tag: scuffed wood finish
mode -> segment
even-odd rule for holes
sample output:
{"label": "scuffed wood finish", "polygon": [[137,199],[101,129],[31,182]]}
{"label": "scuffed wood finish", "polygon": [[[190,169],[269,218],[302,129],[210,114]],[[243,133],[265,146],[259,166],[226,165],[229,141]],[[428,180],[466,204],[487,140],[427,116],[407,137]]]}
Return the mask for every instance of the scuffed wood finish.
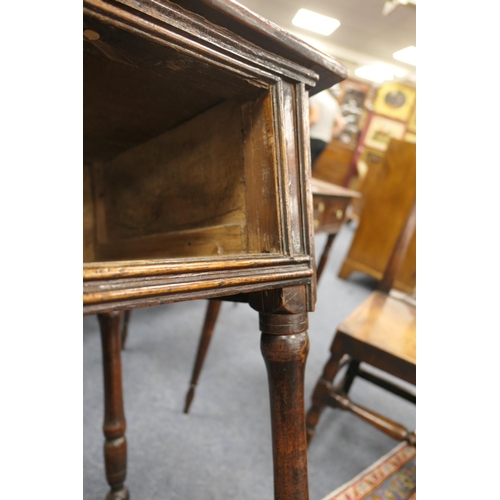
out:
{"label": "scuffed wood finish", "polygon": [[305,309],[305,298],[306,292],[304,287],[294,287],[255,294],[250,297],[250,305],[259,312],[259,322],[261,333],[261,351],[265,361],[268,374],[273,444],[274,478],[275,500],[297,500],[308,499],[307,460],[307,443],[305,427],[303,384],[305,365],[309,348],[309,342],[307,333],[308,321]]}
{"label": "scuffed wood finish", "polygon": [[[342,80],[348,73],[342,65],[232,1],[84,0],[84,162],[88,169],[84,173],[84,314],[99,314],[101,318],[113,318],[114,361],[126,339],[120,340],[119,311],[185,300],[210,299],[245,294],[260,314],[263,354],[268,368],[272,410],[276,500],[307,500],[306,444],[303,405],[303,375],[307,349],[307,314],[315,305],[313,219],[308,142],[308,92],[317,92]],[[122,380],[118,369],[107,373],[112,392],[106,391],[107,404],[112,404]],[[115,404],[113,414],[124,432],[123,410]],[[109,436],[120,441],[118,448],[124,466],[124,436]],[[112,479],[112,491],[119,490],[121,478]]]}
{"label": "scuffed wood finish", "polygon": [[[200,257],[248,254],[288,257],[287,268],[309,256],[309,270],[313,268],[312,219],[310,214],[309,157],[307,146],[307,90],[313,89],[321,72],[320,86],[328,79],[341,80],[346,70],[335,61],[281,32],[274,34],[274,28],[264,20],[242,11],[235,4],[220,2],[209,7],[200,3],[142,2],[127,1],[128,10],[114,2],[87,0],[84,5],[84,159],[92,164],[93,178],[90,187],[94,201],[94,239],[86,237],[85,276],[100,267],[105,275],[108,266],[98,262],[121,261],[119,279],[137,272],[138,260]],[[233,159],[198,166],[219,188],[218,192],[185,190],[193,163],[186,162],[178,152],[165,153],[180,137],[196,151],[206,152],[215,144],[231,146],[222,150]],[[130,294],[112,304],[110,289],[119,283],[99,282],[97,298],[92,285],[84,294],[84,313],[157,304],[163,288],[153,301],[142,299],[151,295],[144,280],[133,302]],[[237,196],[227,207],[215,205],[215,212],[208,210],[209,228],[197,223],[193,203],[184,210],[185,200],[196,200],[203,209],[203,192],[214,202],[220,203],[228,193]],[[209,141],[210,148],[204,147],[195,131],[196,125],[209,132],[214,124],[218,127],[211,137],[224,137],[224,141]],[[273,280],[280,287],[291,275],[287,272],[281,274],[277,261],[273,275],[267,274],[262,290]],[[157,166],[151,178],[152,162],[155,158],[154,142],[164,155],[165,172]],[[241,120],[241,124],[228,122],[218,111],[232,105],[240,108],[232,116]],[[214,296],[213,280],[207,276],[205,289],[210,288],[210,293],[200,292],[197,299]],[[310,286],[307,300],[311,311],[315,304],[314,287]],[[227,269],[228,259],[220,257],[216,265],[221,272]],[[164,302],[186,299],[169,292]],[[93,304],[102,297],[107,306],[98,310]],[[148,188],[141,194],[140,186],[157,185],[159,193]],[[147,278],[151,266],[141,266],[141,275]],[[177,274],[183,282],[184,266],[177,265]],[[175,227],[174,219],[183,216],[186,222]],[[154,275],[161,274],[162,264],[154,266]],[[169,260],[162,269],[171,276]],[[182,180],[172,169],[187,176],[183,185]],[[204,127],[201,116],[212,116]],[[174,226],[165,225],[167,216],[172,219]],[[111,185],[116,197],[109,194]]]}
{"label": "scuffed wood finish", "polygon": [[199,13],[204,17],[219,26],[223,26],[232,32],[238,33],[246,39],[288,60],[296,61],[300,65],[314,71],[318,75],[316,84],[311,90],[311,95],[332,86],[348,77],[347,69],[336,61],[325,57],[325,55],[270,21],[259,16],[237,2],[230,0],[175,0],[180,4]]}
{"label": "scuffed wood finish", "polygon": [[[363,195],[363,207],[358,227],[346,257],[339,271],[339,277],[346,279],[355,271],[365,273],[378,280],[382,279],[383,273],[416,193],[416,144],[392,139],[381,163],[371,165],[364,182]],[[399,269],[399,274],[395,283],[395,288],[412,294],[416,285],[416,236],[414,235],[403,264]]]}
{"label": "scuffed wood finish", "polygon": [[[278,185],[276,179],[274,166],[276,162],[275,147],[273,104],[271,94],[266,94],[258,99],[242,105],[242,127],[245,132],[243,144],[243,159],[245,167],[245,178],[247,217],[247,244],[249,253],[279,253],[281,246],[279,235],[279,212],[277,208],[278,197],[277,192]],[[255,193],[260,193],[256,197]]]}
{"label": "scuffed wood finish", "polygon": [[111,489],[105,500],[128,500],[129,496],[128,490],[124,485],[126,475],[127,457],[127,444],[125,436],[126,425],[124,416],[121,371],[121,350],[122,346],[121,329],[121,314],[117,312],[98,315],[101,333],[103,365],[105,413],[103,429],[106,440],[104,444],[104,453],[106,473],[106,477]]}
{"label": "scuffed wood finish", "polygon": [[[305,364],[309,347],[309,343],[307,333],[297,333],[293,330],[286,335],[279,335],[263,333],[261,337],[261,349],[268,373],[269,382],[271,417],[273,440],[274,482],[275,500],[299,500],[308,499],[307,456],[307,443],[305,430],[303,385]],[[281,323],[275,321],[269,330],[277,329],[281,331]],[[281,315],[276,315],[279,320],[286,318]]]}
{"label": "scuffed wood finish", "polygon": [[205,274],[202,279],[198,273],[186,274],[178,274],[149,278],[138,278],[109,280],[105,283],[94,281],[85,284],[84,289],[85,308],[84,312],[88,314],[155,305],[172,302],[202,298],[211,298],[273,288],[277,286],[304,284],[310,283],[313,272],[308,265],[292,265],[279,267],[258,269],[241,271],[237,269],[233,272],[224,272],[218,271]]}

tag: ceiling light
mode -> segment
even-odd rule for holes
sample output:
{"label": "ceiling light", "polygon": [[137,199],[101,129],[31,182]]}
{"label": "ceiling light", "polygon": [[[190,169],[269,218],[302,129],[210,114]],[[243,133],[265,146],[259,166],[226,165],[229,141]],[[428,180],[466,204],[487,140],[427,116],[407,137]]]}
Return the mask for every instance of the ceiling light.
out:
{"label": "ceiling light", "polygon": [[384,4],[382,14],[385,16],[389,15],[392,12],[400,5],[405,6],[416,7],[416,0],[386,0]]}
{"label": "ceiling light", "polygon": [[416,47],[414,46],[410,46],[405,48],[394,53],[393,56],[396,59],[403,62],[416,66]]}
{"label": "ceiling light", "polygon": [[334,32],[340,25],[340,21],[336,19],[305,9],[300,9],[292,20],[293,25],[321,34],[327,36]]}
{"label": "ceiling light", "polygon": [[356,69],[355,72],[356,76],[378,83],[393,80],[395,76],[400,78],[406,75],[406,71],[391,66],[379,63],[374,63],[374,64],[362,66]]}

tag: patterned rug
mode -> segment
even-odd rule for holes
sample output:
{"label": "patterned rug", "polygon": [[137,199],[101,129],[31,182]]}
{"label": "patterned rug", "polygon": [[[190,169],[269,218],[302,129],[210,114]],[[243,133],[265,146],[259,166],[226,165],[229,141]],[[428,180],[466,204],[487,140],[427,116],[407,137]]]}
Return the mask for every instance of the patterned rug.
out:
{"label": "patterned rug", "polygon": [[404,442],[399,445],[347,483],[326,496],[321,500],[416,500],[416,448]]}

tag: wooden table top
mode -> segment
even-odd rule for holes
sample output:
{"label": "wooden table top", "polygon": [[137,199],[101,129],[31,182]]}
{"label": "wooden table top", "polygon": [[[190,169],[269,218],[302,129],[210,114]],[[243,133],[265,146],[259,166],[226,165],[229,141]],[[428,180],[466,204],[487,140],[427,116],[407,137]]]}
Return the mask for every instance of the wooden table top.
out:
{"label": "wooden table top", "polygon": [[313,194],[322,195],[330,195],[342,197],[353,198],[359,198],[362,196],[359,192],[334,184],[312,177],[311,180],[311,190]]}

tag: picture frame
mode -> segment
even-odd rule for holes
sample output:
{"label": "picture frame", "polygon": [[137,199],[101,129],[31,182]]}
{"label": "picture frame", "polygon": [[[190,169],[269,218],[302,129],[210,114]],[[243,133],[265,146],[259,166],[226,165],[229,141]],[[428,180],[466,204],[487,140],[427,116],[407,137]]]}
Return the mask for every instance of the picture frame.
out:
{"label": "picture frame", "polygon": [[392,120],[384,116],[372,114],[369,120],[364,137],[363,144],[365,146],[380,151],[385,151],[391,138],[399,139],[399,140],[403,139],[406,129],[406,125],[400,121]]}
{"label": "picture frame", "polygon": [[374,113],[398,120],[406,122],[410,119],[411,114],[415,107],[416,93],[416,89],[407,85],[397,82],[393,82],[384,84],[379,88],[374,102],[373,109]]}

